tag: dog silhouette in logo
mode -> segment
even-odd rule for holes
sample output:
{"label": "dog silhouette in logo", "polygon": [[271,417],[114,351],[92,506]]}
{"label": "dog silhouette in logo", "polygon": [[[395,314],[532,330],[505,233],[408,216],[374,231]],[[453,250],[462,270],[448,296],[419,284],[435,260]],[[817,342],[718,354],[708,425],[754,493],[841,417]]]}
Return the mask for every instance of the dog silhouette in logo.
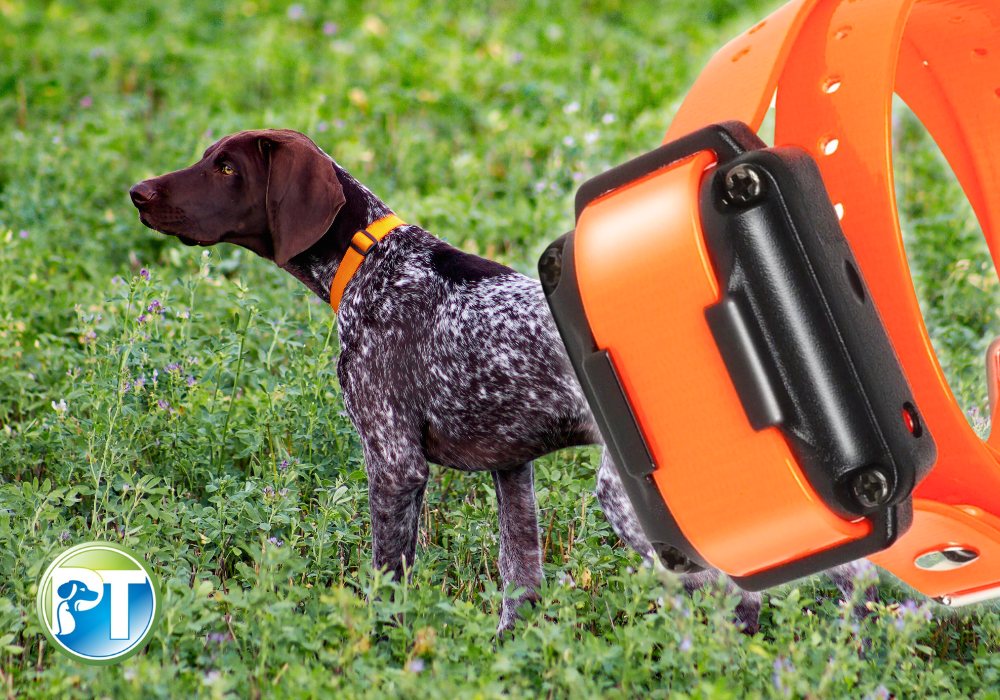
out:
{"label": "dog silhouette in logo", "polygon": [[58,630],[57,635],[61,636],[69,634],[75,630],[76,624],[74,613],[78,611],[78,607],[81,602],[98,600],[98,593],[89,589],[84,583],[78,580],[70,580],[58,587],[56,592],[61,601],[57,607],[57,618]]}

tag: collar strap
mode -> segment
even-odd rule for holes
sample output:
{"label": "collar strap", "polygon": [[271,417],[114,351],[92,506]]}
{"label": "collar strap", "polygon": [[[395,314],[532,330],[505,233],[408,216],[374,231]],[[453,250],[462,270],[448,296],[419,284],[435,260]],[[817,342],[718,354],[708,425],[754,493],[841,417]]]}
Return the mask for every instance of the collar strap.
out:
{"label": "collar strap", "polygon": [[404,221],[394,214],[390,214],[371,223],[366,228],[355,233],[344,256],[341,261],[331,285],[330,300],[331,306],[336,313],[339,309],[342,297],[347,285],[363,262],[372,247],[393,231],[401,226],[405,225]]}
{"label": "collar strap", "polygon": [[[670,141],[703,125],[725,119],[739,119],[758,129],[777,88],[775,143],[801,145],[814,153],[831,200],[839,204],[842,224],[938,448],[937,466],[914,492],[912,527],[893,547],[869,558],[923,593],[956,605],[1000,594],[1000,409],[994,409],[992,434],[986,442],[977,437],[953,397],[938,363],[913,289],[895,205],[891,155],[891,97],[894,91],[910,106],[938,143],[973,206],[995,261],[1000,268],[1000,199],[995,194],[999,182],[1000,138],[991,120],[997,113],[996,57],[1000,50],[1000,6],[987,0],[885,0],[857,3],[844,0],[794,0],[727,45],[712,60],[681,107],[666,137]],[[944,551],[947,562],[949,548],[975,552],[977,559],[939,567],[922,565],[923,554]],[[996,349],[990,357],[1000,367]]]}

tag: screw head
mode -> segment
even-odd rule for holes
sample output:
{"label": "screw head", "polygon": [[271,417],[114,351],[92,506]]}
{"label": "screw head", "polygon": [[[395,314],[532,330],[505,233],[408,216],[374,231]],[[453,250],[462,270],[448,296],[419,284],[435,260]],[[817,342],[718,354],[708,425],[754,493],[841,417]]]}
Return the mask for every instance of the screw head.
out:
{"label": "screw head", "polygon": [[700,570],[698,566],[683,553],[675,547],[668,545],[661,545],[658,549],[659,558],[666,569],[677,574],[691,573]]}
{"label": "screw head", "polygon": [[546,248],[541,257],[539,263],[539,270],[540,280],[546,293],[551,293],[558,285],[560,280],[562,269],[562,260],[563,256],[562,241],[559,241]]}
{"label": "screw head", "polygon": [[851,487],[855,498],[862,507],[868,509],[877,507],[884,504],[890,495],[889,482],[884,473],[875,468],[867,468],[856,474],[852,481]]}
{"label": "screw head", "polygon": [[758,200],[764,194],[764,182],[759,170],[750,164],[739,164],[730,169],[726,174],[724,178],[725,200],[731,204],[748,205]]}

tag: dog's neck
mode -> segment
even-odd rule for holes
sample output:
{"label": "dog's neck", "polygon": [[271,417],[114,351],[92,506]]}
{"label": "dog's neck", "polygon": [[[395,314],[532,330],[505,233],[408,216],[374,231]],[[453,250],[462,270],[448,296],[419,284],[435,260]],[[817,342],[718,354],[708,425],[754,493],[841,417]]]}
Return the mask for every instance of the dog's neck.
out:
{"label": "dog's neck", "polygon": [[373,222],[393,213],[388,206],[331,159],[332,164],[343,188],[345,202],[327,232],[315,245],[289,261],[283,268],[302,282],[325,302],[329,302],[331,284],[352,237],[357,231],[365,229]]}

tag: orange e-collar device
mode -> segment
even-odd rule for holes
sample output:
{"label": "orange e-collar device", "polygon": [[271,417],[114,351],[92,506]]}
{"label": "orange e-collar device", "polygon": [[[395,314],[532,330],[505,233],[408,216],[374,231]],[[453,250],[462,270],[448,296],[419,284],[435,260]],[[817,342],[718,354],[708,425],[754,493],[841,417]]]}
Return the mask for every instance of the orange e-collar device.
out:
{"label": "orange e-collar device", "polygon": [[[968,424],[937,363],[912,285],[895,206],[891,153],[891,97],[897,92],[933,135],[973,205],[994,259],[1000,265],[1000,3],[986,0],[793,0],[716,53],[680,108],[663,146],[585,183],[577,194],[577,227],[547,248],[539,264],[542,283],[564,342],[643,527],[664,565],[680,573],[710,566],[726,572],[745,588],[763,589],[864,555],[941,603],[962,604],[1000,595],[1000,430],[983,442]],[[776,147],[770,149],[754,135],[774,98]],[[988,360],[990,383],[1000,382],[1000,347],[994,345]]]}

